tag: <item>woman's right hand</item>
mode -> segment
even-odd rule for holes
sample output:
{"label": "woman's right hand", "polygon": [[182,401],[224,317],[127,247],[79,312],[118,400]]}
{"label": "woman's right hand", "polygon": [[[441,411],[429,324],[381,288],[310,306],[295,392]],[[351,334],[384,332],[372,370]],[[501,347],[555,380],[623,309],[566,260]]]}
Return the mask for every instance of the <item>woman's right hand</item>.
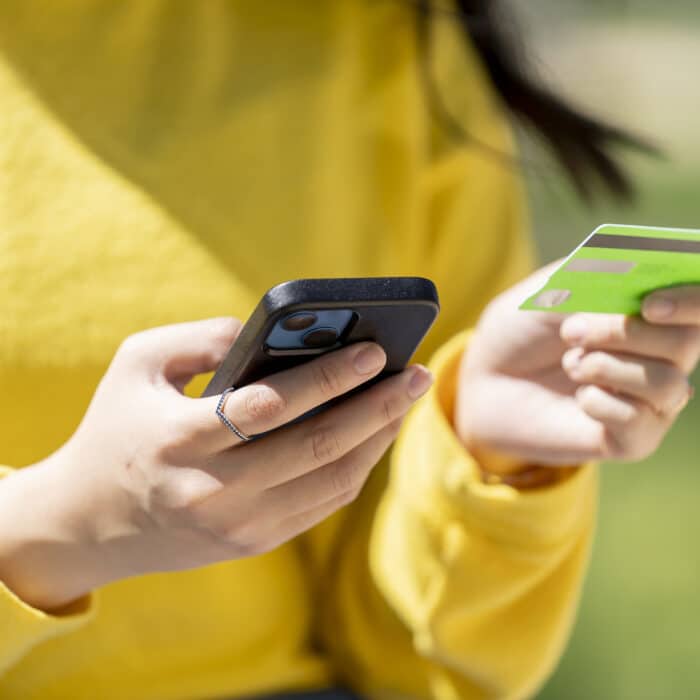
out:
{"label": "woman's right hand", "polygon": [[[266,552],[306,530],[355,498],[371,470],[395,437],[403,416],[432,381],[427,369],[415,365],[300,423],[286,426],[256,441],[244,444],[214,414],[219,397],[190,398],[182,390],[194,375],[215,370],[240,330],[240,322],[228,316],[158,327],[133,334],[122,343],[100,383],[78,428],[62,447],[43,461],[0,480],[0,579],[31,605],[53,611],[110,581],[151,572],[185,569]],[[247,435],[274,429],[377,375],[385,364],[385,353],[376,343],[357,343],[231,392],[224,413]]]}

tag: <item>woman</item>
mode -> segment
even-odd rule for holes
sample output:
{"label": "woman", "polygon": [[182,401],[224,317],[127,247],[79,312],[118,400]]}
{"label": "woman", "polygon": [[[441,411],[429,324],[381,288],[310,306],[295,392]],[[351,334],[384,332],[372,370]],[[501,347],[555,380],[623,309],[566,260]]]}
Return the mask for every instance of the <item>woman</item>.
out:
{"label": "woman", "polygon": [[[197,3],[15,0],[0,7],[2,325],[1,401],[3,478],[0,482],[0,694],[4,698],[219,698],[343,686],[367,697],[471,698],[532,696],[551,672],[569,634],[590,549],[596,498],[596,459],[636,459],[654,450],[689,396],[687,377],[700,354],[700,296],[692,287],[651,295],[643,319],[518,313],[517,302],[540,283],[546,270],[514,286],[533,265],[506,106],[542,128],[582,187],[589,167],[623,190],[625,182],[602,148],[616,133],[578,116],[531,84],[509,58],[488,3],[462,2],[429,20],[420,5],[392,0],[262,3],[244,0]],[[323,414],[248,445],[215,417],[216,397],[196,399],[259,296],[276,282],[299,277],[420,274],[436,280],[444,310],[419,355],[435,376],[432,391],[430,373],[418,365]],[[306,366],[230,394],[225,415],[246,434],[267,430],[378,373],[385,358],[380,348],[367,344],[327,355]],[[469,138],[459,143],[449,131],[454,116]]]}

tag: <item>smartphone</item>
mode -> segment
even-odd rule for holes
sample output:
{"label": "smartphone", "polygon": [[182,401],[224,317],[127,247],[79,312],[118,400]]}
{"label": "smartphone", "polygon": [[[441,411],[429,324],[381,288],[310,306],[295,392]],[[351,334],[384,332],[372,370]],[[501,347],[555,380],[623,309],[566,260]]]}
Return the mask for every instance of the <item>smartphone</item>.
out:
{"label": "smartphone", "polygon": [[[382,346],[387,356],[386,366],[380,374],[344,396],[367,387],[382,378],[404,369],[439,313],[438,293],[432,281],[419,277],[371,277],[367,278],[329,278],[293,280],[276,285],[265,293],[203,392],[202,396],[218,395],[231,386],[240,387],[272,374],[307,362],[320,355],[359,341],[373,341]],[[339,400],[333,399],[296,420],[307,417]]]}

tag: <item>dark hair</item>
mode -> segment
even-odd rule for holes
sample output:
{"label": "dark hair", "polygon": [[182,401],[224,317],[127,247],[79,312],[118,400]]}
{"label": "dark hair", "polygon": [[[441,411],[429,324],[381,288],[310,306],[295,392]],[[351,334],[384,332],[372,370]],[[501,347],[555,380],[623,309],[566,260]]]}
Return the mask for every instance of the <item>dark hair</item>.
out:
{"label": "dark hair", "polygon": [[[452,6],[434,5],[432,0],[415,0],[419,11],[419,34],[425,49],[425,61],[430,61],[430,20],[433,12],[448,12],[459,22],[465,35],[477,50],[496,90],[509,110],[517,120],[537,133],[551,149],[581,196],[587,200],[592,197],[595,180],[600,181],[608,190],[621,199],[630,199],[634,192],[631,180],[612,150],[616,146],[625,146],[657,155],[656,149],[625,131],[577,110],[536,80],[527,69],[524,48],[515,27],[515,21],[501,0],[453,0]],[[426,73],[430,100],[439,118],[453,132],[458,131],[467,136],[455,117],[449,114],[432,84],[428,69]]]}

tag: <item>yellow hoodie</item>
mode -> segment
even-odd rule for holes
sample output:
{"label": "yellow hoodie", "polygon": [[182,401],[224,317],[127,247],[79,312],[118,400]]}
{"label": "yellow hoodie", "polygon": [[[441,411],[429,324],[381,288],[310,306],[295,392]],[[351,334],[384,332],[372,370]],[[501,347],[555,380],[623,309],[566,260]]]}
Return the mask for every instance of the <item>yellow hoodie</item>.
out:
{"label": "yellow hoodie", "polygon": [[[309,276],[424,275],[436,280],[443,312],[416,359],[431,362],[438,384],[412,412],[395,444],[357,501],[310,532],[266,555],[183,572],[144,576],[104,586],[61,616],[31,608],[0,583],[0,698],[30,700],[214,698],[291,688],[313,688],[338,679],[373,698],[517,698],[534,694],[561,655],[573,618],[588,556],[595,509],[596,470],[590,465],[556,486],[526,492],[480,482],[476,465],[450,428],[456,369],[471,328],[488,299],[526,273],[532,264],[522,188],[518,174],[477,142],[512,153],[512,135],[480,64],[447,14],[435,21],[434,79],[473,139],[465,146],[451,143],[431,118],[420,76],[414,3],[400,0],[182,0],[6,0],[0,4],[0,455],[4,474],[47,457],[72,434],[122,338],[133,332],[157,325],[228,314],[245,318],[265,289],[282,280]],[[186,393],[197,397],[211,375],[193,380]]]}

